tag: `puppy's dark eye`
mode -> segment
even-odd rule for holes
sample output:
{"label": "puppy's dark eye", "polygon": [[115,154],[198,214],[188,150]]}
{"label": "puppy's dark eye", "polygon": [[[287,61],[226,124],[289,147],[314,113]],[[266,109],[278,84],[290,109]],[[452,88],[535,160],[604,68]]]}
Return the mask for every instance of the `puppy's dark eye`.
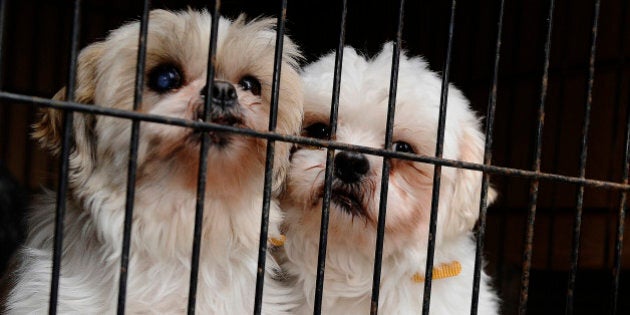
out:
{"label": "puppy's dark eye", "polygon": [[305,136],[319,139],[324,139],[328,140],[330,137],[330,128],[327,124],[321,123],[314,123],[304,129],[304,134]]}
{"label": "puppy's dark eye", "polygon": [[401,141],[398,141],[393,143],[393,150],[397,152],[411,153],[415,153],[412,146],[409,143]]}
{"label": "puppy's dark eye", "polygon": [[180,69],[176,66],[172,64],[162,64],[155,67],[149,72],[148,79],[148,87],[154,91],[158,93],[164,93],[178,88],[182,86],[182,73]]}
{"label": "puppy's dark eye", "polygon": [[239,84],[242,88],[243,90],[248,91],[257,96],[261,94],[261,84],[259,80],[252,76],[244,76],[239,82]]}

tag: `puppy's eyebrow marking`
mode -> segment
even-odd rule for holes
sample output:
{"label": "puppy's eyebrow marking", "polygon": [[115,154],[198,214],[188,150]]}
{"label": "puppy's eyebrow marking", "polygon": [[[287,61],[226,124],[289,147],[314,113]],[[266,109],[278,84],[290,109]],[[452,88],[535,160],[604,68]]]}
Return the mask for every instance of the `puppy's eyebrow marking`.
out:
{"label": "puppy's eyebrow marking", "polygon": [[306,112],[305,111],[304,116],[303,126],[308,126],[308,125],[313,123],[320,122],[327,124],[329,123],[330,119],[330,118],[329,114],[324,114],[316,113]]}

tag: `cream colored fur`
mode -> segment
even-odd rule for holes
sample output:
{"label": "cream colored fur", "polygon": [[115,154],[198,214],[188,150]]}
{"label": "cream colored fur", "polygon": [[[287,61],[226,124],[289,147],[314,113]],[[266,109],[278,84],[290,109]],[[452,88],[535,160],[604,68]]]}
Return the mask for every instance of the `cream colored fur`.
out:
{"label": "cream colored fur", "polygon": [[[322,314],[369,314],[383,158],[366,155],[370,168],[359,182],[344,185],[339,179],[333,179],[333,197],[330,212]],[[424,284],[412,281],[413,274],[420,273],[424,277],[434,168],[431,164],[391,159],[379,304],[379,314],[421,314]],[[481,172],[443,167],[437,223],[435,266],[456,261],[462,265],[462,273],[456,277],[433,280],[430,314],[468,314],[471,304],[475,251],[472,230],[478,216],[481,189]],[[286,250],[288,262],[284,265],[296,281],[295,292],[303,296],[303,303],[295,312],[308,315],[313,310],[326,154],[326,149],[303,147],[294,153],[285,196],[281,204],[286,212]],[[393,46],[388,43],[374,59],[366,59],[350,47],[344,50],[337,134],[335,141],[377,148],[384,145]],[[412,146],[416,154],[433,156],[435,152],[440,100],[441,79],[419,58],[406,56],[401,54],[392,142],[406,142]],[[469,103],[457,88],[449,86],[443,157],[482,164],[484,137],[480,130],[479,120],[469,107]],[[330,54],[303,69],[305,92],[305,129],[317,123],[328,124],[329,120],[335,54]],[[479,314],[497,314],[499,300],[489,285],[489,277],[482,271]],[[334,200],[334,188],[354,189],[364,214],[352,215]],[[492,190],[488,200],[495,199]]]}
{"label": "cream colored fur", "polygon": [[[73,139],[70,161],[68,204],[65,220],[58,312],[62,314],[112,314],[116,309],[125,202],[131,121],[114,117],[74,114]],[[154,123],[141,122],[135,201],[128,279],[126,310],[128,314],[170,314],[185,313],[187,304],[196,198],[199,141],[193,129]],[[196,309],[198,314],[248,314],[253,312],[263,191],[266,144],[264,139],[243,136],[218,134],[230,140],[226,146],[211,145],[208,152],[208,168]],[[200,93],[205,84],[211,20],[207,12],[153,10],[150,15],[146,68],[148,72],[159,64],[172,63],[181,67],[185,83],[176,90],[161,94],[145,88],[139,112],[194,120],[202,103]],[[245,22],[243,17],[233,22],[221,17],[216,56],[216,80],[230,81],[236,88],[243,118],[240,127],[263,131],[268,128],[276,31],[273,19],[261,19]],[[76,98],[80,102],[118,109],[132,110],[139,24],[134,21],[114,31],[103,41],[88,46],[80,53]],[[19,255],[19,267],[13,276],[14,286],[8,297],[7,308],[10,314],[43,313],[48,309],[55,203],[53,193],[48,193],[35,203],[30,218],[28,241]],[[298,134],[302,117],[302,86],[297,70],[298,48],[286,37],[284,44],[277,131],[284,134]],[[287,291],[274,279],[278,264],[268,255],[262,311],[266,314],[282,314],[292,305]],[[44,109],[33,136],[55,153],[60,149],[61,112]],[[273,175],[274,197],[281,190],[289,163],[289,144],[277,142]],[[245,75],[255,76],[262,84],[260,97],[244,90],[237,82]],[[275,197],[271,203],[269,229],[270,237],[277,236],[281,215]],[[55,98],[63,99],[63,90]]]}

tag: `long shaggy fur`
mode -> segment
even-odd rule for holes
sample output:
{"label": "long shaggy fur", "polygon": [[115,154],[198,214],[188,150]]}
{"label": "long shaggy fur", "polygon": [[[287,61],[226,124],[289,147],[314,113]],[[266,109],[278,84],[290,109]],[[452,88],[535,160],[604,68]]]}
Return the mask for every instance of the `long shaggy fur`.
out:
{"label": "long shaggy fur", "polygon": [[[63,313],[94,314],[111,314],[116,309],[125,202],[131,121],[112,117],[74,114],[73,139],[70,163],[68,205],[65,221],[58,312]],[[140,132],[135,203],[128,275],[126,312],[171,314],[186,312],[193,234],[199,152],[199,134],[189,128],[142,122]],[[247,314],[253,311],[263,190],[266,140],[211,132],[211,138],[222,138],[221,144],[211,142],[208,154],[208,168],[196,310],[200,314]],[[193,120],[199,119],[199,109],[203,104],[200,94],[205,85],[211,18],[206,11],[173,12],[157,10],[150,13],[146,67],[147,73],[160,64],[176,64],[182,71],[183,85],[173,91],[161,94],[145,87],[140,112]],[[248,22],[243,18],[233,21],[220,18],[216,58],[216,79],[235,85],[241,114],[239,127],[263,131],[268,129],[275,42],[275,22],[271,19],[258,19]],[[133,22],[115,30],[103,41],[91,45],[80,52],[76,101],[111,108],[132,110],[139,23]],[[55,204],[52,191],[36,202],[30,217],[28,239],[19,256],[19,265],[13,277],[14,285],[8,297],[7,308],[10,313],[44,313],[48,307]],[[297,47],[287,38],[284,45],[277,128],[278,133],[298,134],[302,115],[301,81],[296,69],[300,54]],[[263,305],[264,314],[283,314],[291,305],[286,291],[273,277],[279,265],[268,255]],[[61,113],[51,109],[43,111],[33,136],[54,153],[58,153],[60,146]],[[281,190],[289,163],[289,144],[277,143],[273,175],[274,197]],[[270,237],[277,236],[281,215],[275,198],[271,203],[269,229]],[[243,89],[239,82],[245,76],[253,76],[261,82],[261,94],[257,96]],[[62,89],[55,97],[62,100],[64,93]]]}
{"label": "long shaggy fur", "polygon": [[[370,167],[359,181],[348,184],[334,177],[329,224],[323,299],[323,314],[364,314],[369,313],[383,158],[365,155]],[[424,284],[412,281],[413,274],[419,273],[424,277],[434,168],[431,164],[392,159],[390,168],[379,304],[379,311],[384,314],[420,314]],[[433,280],[431,306],[431,314],[465,314],[470,312],[473,279],[475,248],[471,231],[477,219],[481,190],[481,172],[444,167],[442,171],[435,256],[435,266],[456,261],[462,265],[462,273],[456,277]],[[303,303],[297,310],[298,315],[310,313],[313,308],[326,154],[326,149],[303,147],[294,152],[285,196],[281,204],[286,212],[286,269],[296,278],[295,293],[303,296]],[[381,53],[372,59],[366,59],[350,47],[344,50],[336,141],[378,148],[384,145],[393,46],[387,43]],[[396,147],[406,142],[416,154],[433,156],[435,152],[440,100],[441,79],[419,58],[406,57],[403,52],[400,63],[393,138]],[[468,102],[459,90],[450,85],[449,89],[444,148],[444,158],[480,163],[483,158],[484,137],[480,130],[479,120],[470,109]],[[335,55],[329,54],[304,69],[305,103],[304,131],[317,124],[328,125]],[[497,297],[490,287],[488,276],[482,272],[479,314],[495,314],[498,310]],[[345,197],[336,197],[339,192],[352,195],[353,202]],[[336,157],[345,152],[337,150]],[[491,190],[489,200],[495,197]]]}

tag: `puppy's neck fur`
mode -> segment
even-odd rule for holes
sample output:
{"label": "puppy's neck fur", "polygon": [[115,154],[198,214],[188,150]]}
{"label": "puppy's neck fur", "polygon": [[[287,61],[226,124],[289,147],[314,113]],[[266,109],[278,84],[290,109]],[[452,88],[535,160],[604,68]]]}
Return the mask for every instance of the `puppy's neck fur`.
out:
{"label": "puppy's neck fur", "polygon": [[[183,313],[186,309],[192,235],[182,235],[181,231],[193,231],[185,228],[176,234],[178,224],[193,224],[185,219],[194,213],[194,199],[182,195],[182,199],[166,205],[158,198],[151,203],[136,204],[135,215],[140,215],[144,212],[164,216],[163,209],[167,209],[173,214],[172,226],[150,227],[134,224],[133,229],[128,278],[127,311],[132,313],[158,309],[168,313]],[[88,213],[99,215],[101,220],[111,219],[111,224],[117,225],[119,209],[111,208],[125,206],[103,192],[102,200],[90,199],[91,208],[86,211],[80,209],[76,202],[70,200],[66,214],[64,252],[61,275],[59,312],[75,312],[85,310],[109,313],[115,311],[119,273],[119,260],[122,231],[108,235],[98,228]],[[244,220],[260,222],[260,216],[252,215],[256,210],[231,212],[224,200],[208,200],[205,211],[204,224],[213,224],[213,229],[204,229],[200,262],[197,310],[202,313],[225,314],[233,312],[242,313],[250,312],[253,305],[256,275],[258,236],[237,225]],[[20,267],[37,271],[22,276],[28,278],[49,277],[54,217],[49,215],[54,209],[54,197],[51,193],[40,202],[45,205],[33,213],[32,222],[39,223],[32,228],[51,233],[32,233],[29,238],[30,248],[24,251],[26,265]],[[49,283],[24,279],[17,285],[20,292],[31,292],[29,299],[13,300],[13,307],[35,311],[42,310],[47,306]],[[267,278],[265,292],[284,294],[289,293],[272,280]],[[277,206],[272,202],[271,227],[276,226],[280,218],[277,214]],[[280,305],[270,305],[265,312],[272,314],[285,312]],[[268,270],[277,269],[275,261],[267,260]],[[90,301],[89,305],[81,305],[75,301]],[[220,297],[238,296],[238,299],[224,299]],[[262,202],[262,196],[254,200]],[[255,201],[250,206],[259,206]],[[40,268],[31,264],[41,264]],[[277,233],[272,229],[270,235]]]}
{"label": "puppy's neck fur", "polygon": [[[341,248],[330,240],[327,252],[324,285],[324,295],[322,305],[323,313],[330,314],[369,313],[372,288],[373,266],[373,255],[366,255],[350,248]],[[421,312],[424,282],[414,281],[414,274],[419,273],[424,275],[426,264],[426,246],[420,245],[391,253],[382,258],[379,303],[379,310],[386,314],[416,314]],[[449,297],[453,296],[451,292],[458,292],[459,297],[471,296],[475,253],[471,235],[464,235],[456,239],[449,240],[436,249],[435,254],[434,266],[455,261],[461,264],[461,273],[456,276],[442,279],[435,279],[432,286],[431,305],[431,314],[462,314],[470,312],[470,301],[461,301],[455,304]],[[297,313],[304,314],[312,312],[314,304],[314,290],[316,283],[316,267],[319,237],[288,231],[285,247],[289,260],[285,265],[289,272],[295,275],[296,289],[303,295],[306,301]],[[496,309],[497,302],[493,295],[481,293],[479,313],[484,314]],[[481,292],[489,292],[488,276],[482,271]]]}

